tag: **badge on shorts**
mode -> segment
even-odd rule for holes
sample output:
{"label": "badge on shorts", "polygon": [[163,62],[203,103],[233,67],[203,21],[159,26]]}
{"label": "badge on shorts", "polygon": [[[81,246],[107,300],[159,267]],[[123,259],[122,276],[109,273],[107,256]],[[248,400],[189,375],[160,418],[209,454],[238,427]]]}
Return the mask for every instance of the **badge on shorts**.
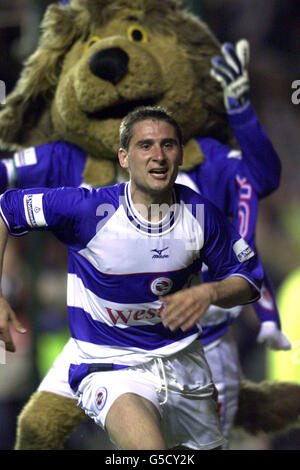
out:
{"label": "badge on shorts", "polygon": [[96,395],[96,405],[100,412],[101,409],[102,410],[105,405],[107,398],[107,391],[105,387],[101,387],[97,390]]}

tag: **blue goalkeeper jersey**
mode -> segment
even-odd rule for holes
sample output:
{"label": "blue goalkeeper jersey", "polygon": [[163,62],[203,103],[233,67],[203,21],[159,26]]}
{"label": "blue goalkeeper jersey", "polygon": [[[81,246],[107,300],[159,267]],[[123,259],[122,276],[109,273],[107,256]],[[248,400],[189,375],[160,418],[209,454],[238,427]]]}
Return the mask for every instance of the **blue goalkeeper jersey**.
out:
{"label": "blue goalkeeper jersey", "polygon": [[0,203],[1,215],[12,235],[18,236],[33,230],[51,230],[68,248],[69,258],[67,296],[67,303],[70,331],[78,352],[70,367],[70,384],[74,392],[91,363],[112,364],[115,368],[133,366],[150,360],[154,357],[168,356],[181,350],[198,338],[202,330],[197,325],[185,332],[180,330],[173,332],[163,326],[160,316],[160,311],[163,305],[159,297],[186,288],[193,275],[197,275],[203,263],[208,266],[215,280],[221,280],[229,276],[242,276],[256,289],[255,298],[259,298],[263,270],[257,255],[216,207],[204,198],[185,186],[175,184],[172,207],[159,223],[151,223],[141,217],[132,204],[129,182],[99,189],[76,188],[9,190],[2,195]]}

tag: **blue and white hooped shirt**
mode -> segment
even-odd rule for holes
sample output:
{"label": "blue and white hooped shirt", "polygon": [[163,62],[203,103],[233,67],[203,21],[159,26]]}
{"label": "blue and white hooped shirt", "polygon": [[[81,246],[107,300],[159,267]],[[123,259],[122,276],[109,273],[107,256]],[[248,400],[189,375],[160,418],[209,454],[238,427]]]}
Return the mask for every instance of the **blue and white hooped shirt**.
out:
{"label": "blue and white hooped shirt", "polygon": [[168,356],[181,350],[198,338],[201,331],[198,325],[185,332],[180,331],[172,332],[163,326],[160,316],[162,305],[159,296],[175,292],[188,286],[193,276],[200,271],[203,262],[207,265],[215,280],[220,280],[228,276],[235,275],[244,277],[256,288],[258,297],[263,275],[262,267],[253,250],[239,235],[221,212],[213,204],[187,187],[176,184],[174,188],[174,204],[159,223],[153,224],[142,218],[133,205],[130,196],[130,182],[98,189],[76,188],[9,190],[1,198],[0,207],[2,217],[12,235],[21,235],[32,230],[50,230],[68,247],[69,257],[67,303],[71,336],[77,346],[78,354],[73,360],[70,370],[70,385],[75,392],[90,363],[113,364],[115,368],[132,366],[159,357]]}

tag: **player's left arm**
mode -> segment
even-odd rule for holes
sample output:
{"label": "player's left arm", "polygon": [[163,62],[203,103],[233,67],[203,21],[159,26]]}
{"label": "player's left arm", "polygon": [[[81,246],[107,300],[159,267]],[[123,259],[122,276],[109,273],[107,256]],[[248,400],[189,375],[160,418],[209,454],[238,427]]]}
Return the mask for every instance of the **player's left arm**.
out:
{"label": "player's left arm", "polygon": [[224,93],[224,101],[228,116],[229,123],[242,152],[243,157],[247,165],[252,176],[254,187],[257,194],[261,198],[266,196],[278,188],[280,180],[281,170],[281,163],[278,155],[260,123],[250,102],[250,84],[248,72],[248,67],[250,56],[250,47],[248,41],[244,39],[237,42],[235,46],[229,43],[223,44],[221,50],[221,56],[217,56],[212,59],[212,65],[211,74],[222,86]]}
{"label": "player's left arm", "polygon": [[240,304],[249,303],[255,294],[253,286],[244,278],[237,276],[231,276],[220,281],[204,283],[178,292],[174,294],[159,298],[164,303],[165,307],[161,312],[161,316],[164,326],[173,331],[179,328],[183,331],[190,329],[212,304],[217,305],[223,308],[230,308]]}
{"label": "player's left arm", "polygon": [[160,298],[165,306],[161,313],[163,324],[173,330],[180,328],[184,331],[192,327],[212,303],[227,308],[255,301],[259,297],[263,271],[260,261],[251,248],[239,235],[223,214],[212,204],[206,201],[205,205],[203,222],[204,244],[201,251],[201,258],[208,267],[212,274],[213,282],[209,282]]}

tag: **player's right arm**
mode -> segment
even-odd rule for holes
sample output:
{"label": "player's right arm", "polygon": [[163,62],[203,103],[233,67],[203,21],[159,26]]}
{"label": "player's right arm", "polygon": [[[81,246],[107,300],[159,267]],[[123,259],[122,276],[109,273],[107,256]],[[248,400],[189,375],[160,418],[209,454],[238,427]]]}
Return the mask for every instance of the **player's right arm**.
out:
{"label": "player's right arm", "polygon": [[[19,236],[24,235],[31,231],[42,230],[50,230],[65,244],[72,250],[81,249],[84,243],[92,236],[96,229],[96,210],[90,211],[95,217],[83,222],[86,208],[89,203],[88,198],[93,197],[88,189],[80,188],[61,188],[55,189],[39,188],[35,189],[19,190],[15,189],[6,191],[1,197],[0,202],[0,270],[2,272],[3,259],[8,235]],[[26,331],[18,321],[15,314],[4,297],[0,288],[0,341],[4,342],[8,351],[14,351],[15,349],[8,326],[12,324],[15,330],[21,333]]]}
{"label": "player's right arm", "polygon": [[[83,188],[65,188],[46,188],[12,189],[7,191],[1,196],[0,203],[0,214],[10,234],[16,237],[22,236],[32,231],[51,231],[56,237],[70,248],[74,249],[81,248],[85,240],[84,237],[88,237],[94,235],[96,228],[96,219],[97,199],[93,197],[97,195],[97,191]],[[86,218],[87,207],[94,216]],[[95,204],[92,208],[90,204]]]}
{"label": "player's right arm", "polygon": [[13,352],[15,351],[15,346],[12,339],[10,331],[10,323],[16,331],[20,333],[25,333],[26,331],[24,327],[20,323],[17,318],[15,313],[12,309],[7,301],[3,296],[1,283],[2,275],[3,260],[8,236],[8,231],[1,217],[0,218],[0,341],[4,341],[6,350]]}

